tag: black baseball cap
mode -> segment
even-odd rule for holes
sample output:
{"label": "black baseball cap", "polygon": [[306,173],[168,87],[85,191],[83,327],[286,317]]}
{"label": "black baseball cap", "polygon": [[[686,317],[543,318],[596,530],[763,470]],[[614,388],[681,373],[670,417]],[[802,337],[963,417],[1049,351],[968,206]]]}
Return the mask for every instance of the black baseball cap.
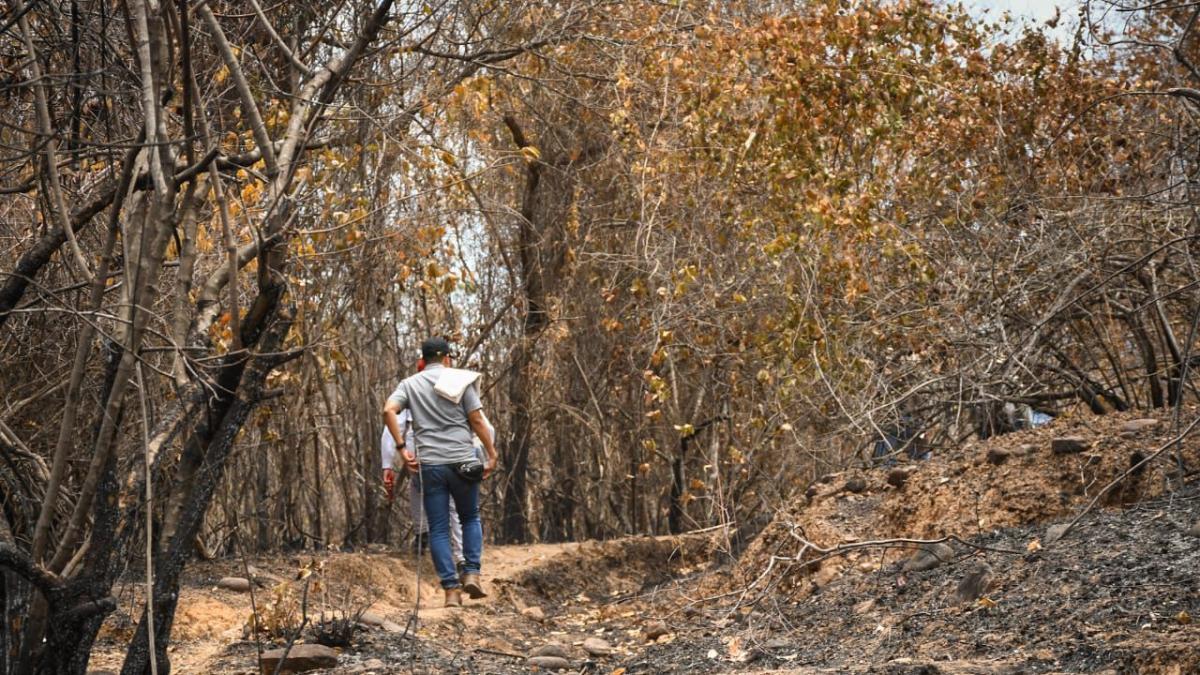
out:
{"label": "black baseball cap", "polygon": [[431,337],[423,342],[421,346],[422,357],[428,362],[438,361],[448,355],[453,357],[455,354],[448,340],[443,337]]}

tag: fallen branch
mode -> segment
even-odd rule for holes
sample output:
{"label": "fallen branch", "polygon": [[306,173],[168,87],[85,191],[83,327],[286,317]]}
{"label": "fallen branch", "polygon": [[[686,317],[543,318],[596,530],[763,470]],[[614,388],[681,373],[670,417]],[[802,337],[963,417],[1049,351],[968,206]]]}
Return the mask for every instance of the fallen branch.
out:
{"label": "fallen branch", "polygon": [[526,656],[514,653],[498,650],[486,648],[476,648],[472,650],[477,653],[489,654],[522,660],[526,660]]}
{"label": "fallen branch", "polygon": [[[784,563],[790,568],[798,565],[802,568],[815,566],[826,560],[850,552],[870,548],[893,548],[929,545],[954,542],[976,550],[1017,556],[1026,555],[1023,551],[984,546],[967,541],[955,535],[951,535],[935,539],[893,538],[843,544],[827,548],[817,545],[796,533],[794,526],[789,534],[803,545],[800,552],[793,556],[782,556],[772,555],[766,568],[748,587],[717,597],[723,597],[740,593],[738,600],[725,616],[727,617],[738,609],[751,591],[770,576],[770,572],[774,570],[776,562]],[[774,584],[768,583],[750,604],[755,605]],[[805,560],[803,555],[811,550],[819,554],[815,557]]]}
{"label": "fallen branch", "polygon": [[950,535],[936,539],[919,539],[897,538],[875,540],[842,544],[826,549],[811,543],[792,532],[792,536],[822,555],[803,563],[809,565],[840,554],[859,549],[876,547],[883,548],[905,547],[927,545],[950,542],[955,542],[967,547],[981,551],[1013,555],[1025,555],[1027,552],[985,546],[969,542],[955,535]]}

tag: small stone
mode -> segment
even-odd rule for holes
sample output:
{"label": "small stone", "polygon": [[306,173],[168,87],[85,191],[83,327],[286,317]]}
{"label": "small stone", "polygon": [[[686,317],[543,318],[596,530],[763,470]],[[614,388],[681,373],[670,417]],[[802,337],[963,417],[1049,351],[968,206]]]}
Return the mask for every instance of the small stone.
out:
{"label": "small stone", "polygon": [[1056,524],[1048,527],[1044,539],[1045,543],[1048,545],[1055,543],[1065,535],[1068,529],[1068,524]]}
{"label": "small stone", "polygon": [[876,600],[872,599],[866,599],[854,605],[853,612],[857,615],[862,615],[871,611],[874,608]]}
{"label": "small stone", "polygon": [[285,649],[276,649],[263,652],[260,661],[260,671],[265,674],[271,674],[277,671],[283,673],[293,673],[319,669],[336,667],[338,663],[338,655],[333,649],[317,644],[301,644],[292,646],[285,656]]}
{"label": "small stone", "polygon": [[662,621],[654,621],[647,624],[643,627],[643,633],[647,640],[656,640],[660,637],[669,633],[670,630],[666,623]]}
{"label": "small stone", "polygon": [[1144,430],[1152,428],[1159,424],[1159,420],[1151,418],[1143,418],[1129,421],[1121,425],[1119,430],[1123,433],[1135,434]]}
{"label": "small stone", "polygon": [[944,563],[953,560],[955,556],[953,548],[943,542],[922,545],[903,565],[903,572],[916,572],[934,569]]}
{"label": "small stone", "polygon": [[380,626],[381,629],[387,632],[394,633],[402,633],[405,631],[405,627],[395,622],[386,619]]}
{"label": "small stone", "polygon": [[533,605],[522,610],[521,614],[527,618],[540,623],[545,621],[545,612],[539,607]]}
{"label": "small stone", "polygon": [[992,569],[985,563],[981,563],[961,581],[956,590],[955,597],[959,603],[973,602],[980,599],[988,590],[992,581]]}
{"label": "small stone", "polygon": [[554,656],[535,656],[528,659],[528,664],[546,670],[566,670],[572,668],[571,662],[565,658]]}
{"label": "small stone", "polygon": [[987,462],[994,465],[1000,465],[1007,461],[1011,454],[1008,450],[1001,448],[993,447],[988,450],[986,457]]}
{"label": "small stone", "polygon": [[899,488],[903,486],[909,479],[913,471],[910,467],[898,467],[890,470],[887,475],[886,482],[894,487]]}
{"label": "small stone", "polygon": [[808,487],[805,493],[806,498],[810,499],[814,498],[819,492],[819,488],[817,484],[813,484]]}
{"label": "small stone", "polygon": [[1082,452],[1090,447],[1091,443],[1085,438],[1076,436],[1053,438],[1051,444],[1052,453],[1057,455],[1066,454],[1072,454]]}
{"label": "small stone", "polygon": [[251,587],[251,583],[248,579],[237,577],[227,577],[220,579],[217,583],[217,588],[230,591],[243,593],[249,591]]}
{"label": "small stone", "polygon": [[605,641],[596,637],[591,637],[584,640],[582,645],[583,649],[593,656],[610,656],[613,652],[613,648]]}
{"label": "small stone", "polygon": [[867,487],[866,481],[860,477],[853,477],[846,482],[843,488],[846,492],[857,494],[865,491]]}
{"label": "small stone", "polygon": [[530,658],[537,657],[555,657],[563,659],[569,659],[569,654],[564,646],[558,643],[548,643],[531,650],[529,654]]}
{"label": "small stone", "polygon": [[1200,538],[1200,521],[1198,521],[1185,531],[1185,534],[1190,537],[1195,537]]}
{"label": "small stone", "polygon": [[371,610],[366,610],[360,616],[358,622],[364,625],[374,627],[381,627],[387,619],[381,614]]}
{"label": "small stone", "polygon": [[388,667],[382,660],[375,658],[364,661],[357,670],[364,673],[378,671],[383,671]]}

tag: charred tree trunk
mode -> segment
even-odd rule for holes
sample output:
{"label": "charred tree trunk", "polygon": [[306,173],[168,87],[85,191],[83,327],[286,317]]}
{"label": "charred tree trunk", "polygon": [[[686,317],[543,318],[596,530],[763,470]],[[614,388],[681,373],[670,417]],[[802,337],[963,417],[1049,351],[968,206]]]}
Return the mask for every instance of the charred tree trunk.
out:
{"label": "charred tree trunk", "polygon": [[1145,372],[1150,400],[1152,408],[1162,408],[1166,406],[1166,398],[1163,391],[1160,373],[1161,369],[1154,346],[1145,328],[1136,316],[1127,314],[1124,318],[1132,333],[1139,350]]}
{"label": "charred tree trunk", "polygon": [[[533,345],[548,322],[543,274],[538,247],[544,225],[538,222],[540,190],[544,165],[539,158],[528,158],[520,213],[518,247],[524,309],[521,337],[513,350],[511,364],[513,375],[510,381],[509,398],[512,409],[510,424],[510,443],[506,453],[506,462],[509,467],[509,478],[503,508],[502,538],[508,542],[523,542],[529,537],[526,513],[528,462],[533,429],[531,416],[533,371]],[[514,144],[520,149],[527,148],[529,144],[520,126],[513,117],[507,116],[504,120],[511,133]]]}
{"label": "charred tree trunk", "polygon": [[685,507],[683,503],[684,485],[685,478],[684,471],[685,461],[691,437],[680,437],[679,450],[672,463],[672,479],[668,517],[668,526],[670,533],[675,534],[682,532],[682,523]]}
{"label": "charred tree trunk", "polygon": [[[179,577],[189,556],[192,541],[198,531],[209,503],[221,479],[237,435],[251,412],[264,395],[263,387],[267,374],[294,356],[281,352],[283,341],[292,323],[294,313],[289,309],[279,312],[278,318],[274,318],[283,288],[279,287],[267,291],[258,299],[266,305],[261,315],[263,323],[272,321],[260,346],[257,335],[243,333],[243,344],[250,346],[258,345],[261,356],[251,358],[234,354],[222,369],[220,385],[214,390],[228,393],[215,400],[209,410],[206,422],[198,426],[188,444],[188,451],[200,461],[171,537],[159,552],[155,564],[155,617],[156,657],[160,672],[169,672],[166,650],[177,604]],[[139,675],[148,671],[148,641],[147,618],[144,611],[135,636],[128,650],[122,674]],[[254,333],[257,324],[248,322],[245,328]]]}

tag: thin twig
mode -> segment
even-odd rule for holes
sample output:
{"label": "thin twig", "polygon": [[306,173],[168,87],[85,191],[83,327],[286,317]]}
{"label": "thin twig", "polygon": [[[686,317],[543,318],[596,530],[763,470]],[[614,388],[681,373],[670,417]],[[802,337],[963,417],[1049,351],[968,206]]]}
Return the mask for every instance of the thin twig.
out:
{"label": "thin twig", "polygon": [[153,482],[148,413],[142,364],[138,362],[136,366],[136,373],[141,415],[141,423],[143,439],[143,449],[145,468],[145,488],[146,532],[145,536],[146,580],[146,616],[148,655],[151,675],[158,675],[154,618],[155,614],[154,593],[153,539]]}
{"label": "thin twig", "polygon": [[236,547],[241,555],[243,571],[249,583],[249,593],[252,612],[251,625],[255,643],[256,653],[258,659],[257,663],[261,664],[263,650],[258,625],[260,615],[258,611],[254,589],[255,583],[250,571],[245,550],[240,539],[240,532],[236,525],[233,529],[233,536]]}
{"label": "thin twig", "polygon": [[489,654],[522,660],[526,659],[526,656],[514,653],[498,650],[486,648],[474,648],[473,651],[477,653]]}

